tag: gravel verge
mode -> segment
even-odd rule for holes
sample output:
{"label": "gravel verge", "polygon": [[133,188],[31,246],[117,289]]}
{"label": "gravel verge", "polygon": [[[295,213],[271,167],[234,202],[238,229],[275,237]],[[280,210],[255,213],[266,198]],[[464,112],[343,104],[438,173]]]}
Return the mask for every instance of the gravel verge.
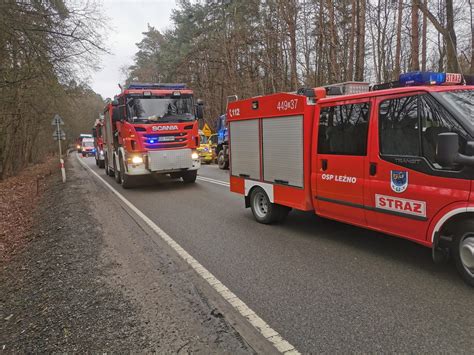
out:
{"label": "gravel verge", "polygon": [[17,352],[98,351],[133,351],[220,353],[252,353],[253,351],[193,282],[189,270],[156,244],[116,201],[78,165],[74,158],[68,161],[68,183],[64,185],[54,176],[48,178],[46,190],[34,219],[31,244],[0,269],[0,318],[0,349]]}

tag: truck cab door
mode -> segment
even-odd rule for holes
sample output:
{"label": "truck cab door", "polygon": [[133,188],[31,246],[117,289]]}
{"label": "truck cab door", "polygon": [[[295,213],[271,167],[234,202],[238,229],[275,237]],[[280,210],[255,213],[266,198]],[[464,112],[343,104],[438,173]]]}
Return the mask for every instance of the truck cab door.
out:
{"label": "truck cab door", "polygon": [[386,233],[404,237],[427,245],[431,244],[431,237],[427,235],[429,225],[435,215],[450,204],[468,201],[470,190],[469,172],[463,170],[449,171],[435,163],[435,154],[438,134],[451,131],[458,133],[460,137],[467,137],[466,133],[450,114],[428,93],[420,92],[374,98],[374,133],[371,138],[373,143],[369,156],[369,165],[373,167],[369,174],[366,198],[368,226]]}
{"label": "truck cab door", "polygon": [[367,153],[370,111],[369,99],[349,101],[350,102],[321,104],[315,113],[319,116],[317,128],[317,139],[315,159],[313,163],[313,179],[315,188],[313,192],[317,214],[329,218],[361,226],[366,226],[366,220],[364,206],[364,198],[365,180],[367,176]]}

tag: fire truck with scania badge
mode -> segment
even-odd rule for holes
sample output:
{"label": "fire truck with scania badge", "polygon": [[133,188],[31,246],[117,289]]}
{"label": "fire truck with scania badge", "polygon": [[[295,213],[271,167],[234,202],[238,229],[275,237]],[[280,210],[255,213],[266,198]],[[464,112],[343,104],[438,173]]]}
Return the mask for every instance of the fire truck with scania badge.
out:
{"label": "fire truck with scania badge", "polygon": [[137,183],[137,177],[154,174],[167,174],[174,178],[182,178],[184,182],[190,183],[195,182],[200,163],[196,149],[199,145],[198,124],[198,119],[202,119],[203,107],[201,100],[194,101],[193,91],[182,84],[164,84],[137,83],[131,84],[115,97],[114,101],[109,101],[104,111],[104,148],[106,173],[111,176],[126,189]]}
{"label": "fire truck with scania badge", "polygon": [[313,89],[302,89],[295,93],[279,93],[237,101],[229,104],[227,112],[230,142],[230,190],[245,196],[245,207],[250,207],[256,220],[266,224],[282,221],[292,208],[305,211],[314,211],[317,215],[407,239],[432,249],[433,259],[437,262],[452,257],[460,274],[467,283],[474,287],[474,82],[458,74],[417,72],[401,74],[399,82],[373,86],[370,90],[367,83],[348,83]]}

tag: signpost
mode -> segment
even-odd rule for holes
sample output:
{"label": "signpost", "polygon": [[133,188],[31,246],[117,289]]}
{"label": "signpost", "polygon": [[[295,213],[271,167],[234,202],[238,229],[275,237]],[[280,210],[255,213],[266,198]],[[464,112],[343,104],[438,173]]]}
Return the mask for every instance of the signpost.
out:
{"label": "signpost", "polygon": [[53,119],[51,125],[55,127],[55,131],[53,133],[53,139],[58,141],[59,151],[60,169],[61,167],[62,180],[64,184],[66,181],[66,174],[64,165],[64,161],[62,158],[62,153],[61,140],[66,140],[66,136],[65,132],[61,129],[60,130],[60,125],[64,125],[64,123],[61,117],[57,114],[56,114]]}

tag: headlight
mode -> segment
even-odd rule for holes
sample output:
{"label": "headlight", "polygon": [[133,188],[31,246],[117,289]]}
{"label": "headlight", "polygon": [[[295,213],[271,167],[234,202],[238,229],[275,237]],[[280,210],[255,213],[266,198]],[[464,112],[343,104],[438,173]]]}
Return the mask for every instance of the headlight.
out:
{"label": "headlight", "polygon": [[132,161],[133,164],[142,164],[143,162],[143,158],[140,156],[133,156],[131,161]]}
{"label": "headlight", "polygon": [[195,160],[199,158],[199,156],[197,152],[193,152],[191,156],[193,160]]}

